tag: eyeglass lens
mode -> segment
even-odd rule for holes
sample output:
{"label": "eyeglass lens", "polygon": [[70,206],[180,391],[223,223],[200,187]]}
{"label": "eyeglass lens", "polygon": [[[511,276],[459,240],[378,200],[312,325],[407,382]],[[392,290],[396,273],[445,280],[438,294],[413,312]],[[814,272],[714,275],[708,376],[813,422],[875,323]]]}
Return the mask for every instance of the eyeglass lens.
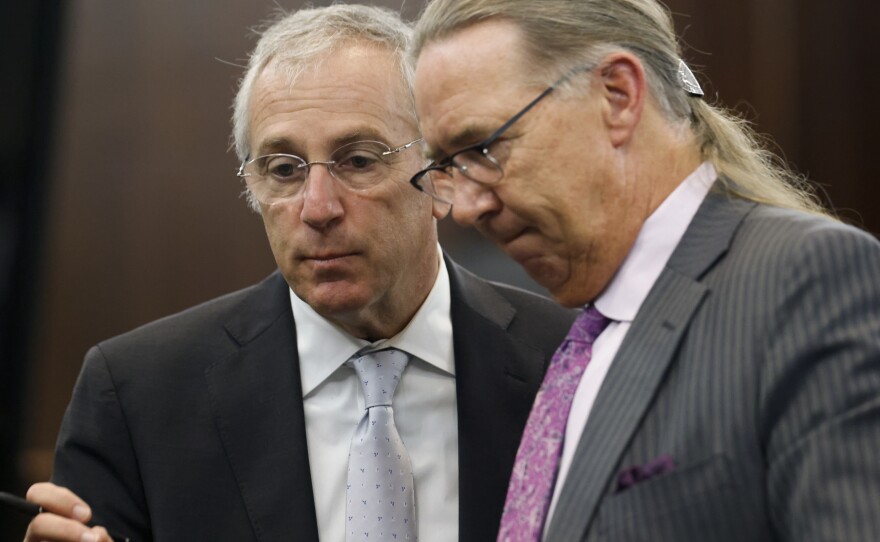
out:
{"label": "eyeglass lens", "polygon": [[433,197],[444,202],[451,203],[454,193],[454,182],[452,176],[454,170],[458,170],[464,176],[478,183],[490,185],[498,182],[503,176],[502,170],[497,160],[490,154],[479,148],[465,149],[453,156],[446,166],[439,166],[426,172],[418,182],[421,189]]}
{"label": "eyeglass lens", "polygon": [[392,170],[392,158],[386,155],[391,149],[382,143],[373,141],[362,141],[344,145],[331,154],[328,161],[314,161],[309,163],[297,156],[285,154],[272,154],[259,157],[246,164],[244,171],[246,182],[258,200],[268,203],[298,195],[302,190],[311,167],[318,164],[326,166],[333,177],[349,188],[356,190],[361,190],[372,187],[388,177]]}

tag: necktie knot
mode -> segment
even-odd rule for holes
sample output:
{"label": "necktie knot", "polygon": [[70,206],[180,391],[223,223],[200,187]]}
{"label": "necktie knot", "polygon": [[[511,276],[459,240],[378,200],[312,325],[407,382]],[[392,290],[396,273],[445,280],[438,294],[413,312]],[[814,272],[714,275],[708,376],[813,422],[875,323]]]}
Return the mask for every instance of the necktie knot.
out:
{"label": "necktie knot", "polygon": [[350,366],[356,371],[364,394],[366,408],[377,406],[391,406],[393,395],[399,383],[400,379],[409,359],[408,355],[403,351],[392,348],[354,356],[346,362]]}
{"label": "necktie knot", "polygon": [[566,340],[579,342],[588,344],[592,344],[609,323],[609,319],[601,314],[595,307],[591,305],[578,316],[569,331]]}

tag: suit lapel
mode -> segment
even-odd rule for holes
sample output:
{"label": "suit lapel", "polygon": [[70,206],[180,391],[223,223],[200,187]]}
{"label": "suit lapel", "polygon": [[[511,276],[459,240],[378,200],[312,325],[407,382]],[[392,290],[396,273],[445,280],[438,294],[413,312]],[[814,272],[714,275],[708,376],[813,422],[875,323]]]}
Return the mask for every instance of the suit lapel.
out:
{"label": "suit lapel", "polygon": [[701,206],[681,241],[642,306],[615,358],[593,407],[560,495],[546,540],[579,540],[585,535],[614,474],[621,457],[650,406],[692,318],[709,290],[699,280],[725,253],[740,222],[754,204],[730,199],[718,194],[710,194]]}
{"label": "suit lapel", "polygon": [[510,471],[532,400],[542,379],[544,354],[513,339],[507,330],[516,310],[494,289],[447,259],[450,276],[452,318],[456,372],[459,444],[459,538],[462,542],[492,540],[496,536]]}
{"label": "suit lapel", "polygon": [[237,346],[236,353],[217,362],[205,371],[215,423],[228,460],[234,474],[256,538],[262,540],[284,539],[295,533],[297,538],[318,540],[318,535],[308,459],[296,338],[287,285],[278,272],[259,284],[234,312],[235,316],[226,324],[227,331]]}

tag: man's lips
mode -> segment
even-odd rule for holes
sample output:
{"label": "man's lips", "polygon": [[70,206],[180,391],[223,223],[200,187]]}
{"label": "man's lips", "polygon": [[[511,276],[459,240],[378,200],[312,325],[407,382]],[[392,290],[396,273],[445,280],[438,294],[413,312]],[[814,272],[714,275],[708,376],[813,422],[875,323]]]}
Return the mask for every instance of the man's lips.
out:
{"label": "man's lips", "polygon": [[334,252],[332,253],[311,254],[300,259],[301,264],[317,277],[321,276],[325,280],[347,276],[354,272],[354,265],[356,261],[357,253],[351,252]]}
{"label": "man's lips", "polygon": [[330,262],[343,259],[352,255],[349,254],[339,254],[341,255],[323,256],[318,256],[307,258],[314,261],[323,262]]}
{"label": "man's lips", "polygon": [[319,262],[330,262],[357,255],[357,252],[334,252],[330,253],[326,253],[303,255],[299,258],[302,260],[309,260]]}

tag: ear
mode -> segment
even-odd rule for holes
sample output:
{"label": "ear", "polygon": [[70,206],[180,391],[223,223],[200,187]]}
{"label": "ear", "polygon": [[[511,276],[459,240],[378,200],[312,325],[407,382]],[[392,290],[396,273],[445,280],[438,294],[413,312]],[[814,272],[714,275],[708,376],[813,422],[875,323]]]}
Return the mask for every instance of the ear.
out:
{"label": "ear", "polygon": [[432,213],[435,219],[439,221],[446,217],[449,213],[451,209],[451,204],[443,203],[432,198]]}
{"label": "ear", "polygon": [[641,61],[631,53],[621,51],[610,54],[603,60],[598,69],[601,78],[603,102],[603,119],[609,132],[613,147],[620,147],[630,141],[640,120],[646,97],[646,77]]}

